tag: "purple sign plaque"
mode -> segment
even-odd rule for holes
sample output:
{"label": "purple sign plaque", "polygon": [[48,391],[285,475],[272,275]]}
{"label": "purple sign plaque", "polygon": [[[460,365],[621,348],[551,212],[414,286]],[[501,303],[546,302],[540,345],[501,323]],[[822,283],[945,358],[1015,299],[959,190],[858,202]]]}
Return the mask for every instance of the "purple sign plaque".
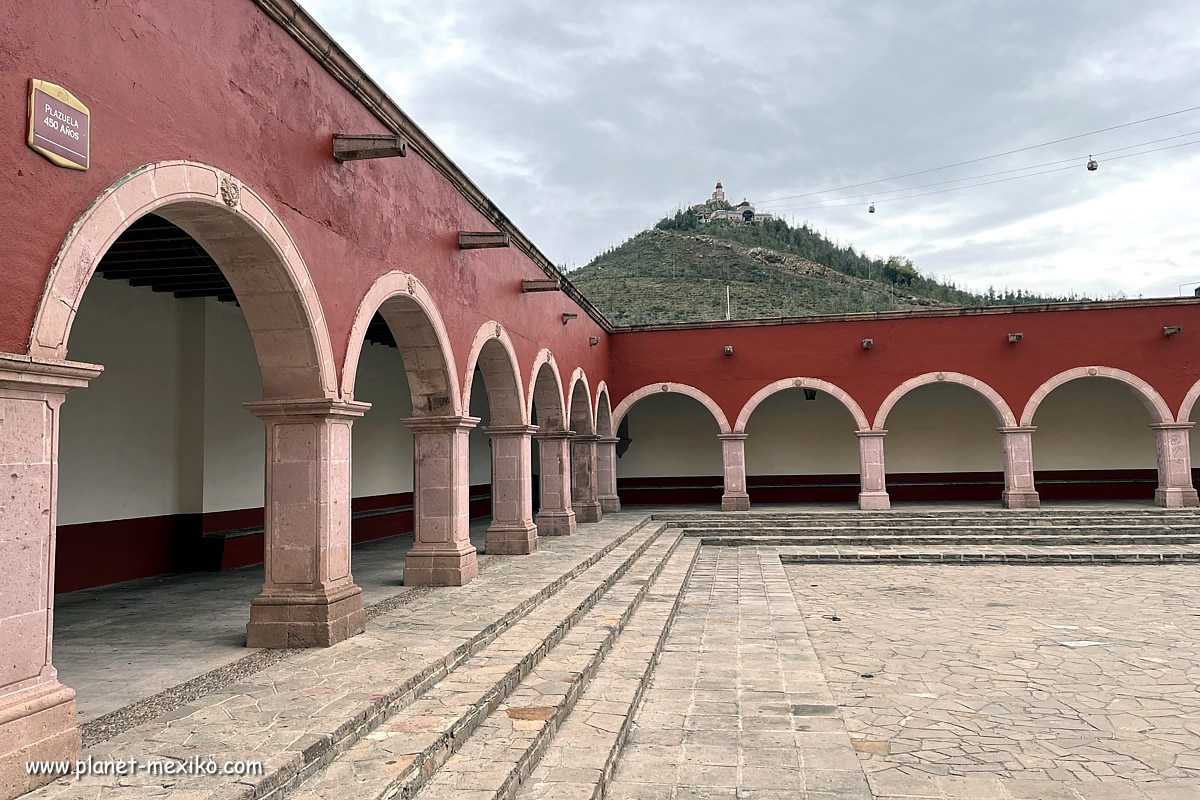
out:
{"label": "purple sign plaque", "polygon": [[83,170],[89,169],[89,152],[90,116],[87,108],[65,89],[39,80],[34,80],[31,85],[29,130],[28,141],[29,146],[60,166]]}

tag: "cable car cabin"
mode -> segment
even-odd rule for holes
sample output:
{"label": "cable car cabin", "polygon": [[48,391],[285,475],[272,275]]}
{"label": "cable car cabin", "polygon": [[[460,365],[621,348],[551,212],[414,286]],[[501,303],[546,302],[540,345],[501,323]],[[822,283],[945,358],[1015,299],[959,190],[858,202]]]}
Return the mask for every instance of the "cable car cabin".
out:
{"label": "cable car cabin", "polygon": [[873,203],[869,205],[868,209],[868,213],[872,213],[872,214],[876,212],[875,206]]}
{"label": "cable car cabin", "polygon": [[1087,163],[1087,170],[1093,172],[1098,170],[1098,163],[1093,157],[1089,156],[1089,160]]}
{"label": "cable car cabin", "polygon": [[742,211],[742,215],[745,223],[750,224],[754,221],[755,212],[751,209],[747,209]]}

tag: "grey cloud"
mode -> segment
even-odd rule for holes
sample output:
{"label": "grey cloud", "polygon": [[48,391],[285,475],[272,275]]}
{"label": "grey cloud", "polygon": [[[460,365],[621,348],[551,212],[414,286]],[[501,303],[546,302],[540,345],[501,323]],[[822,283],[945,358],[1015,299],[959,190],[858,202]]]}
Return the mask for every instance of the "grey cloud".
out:
{"label": "grey cloud", "polygon": [[[720,178],[732,196],[754,201],[869,180],[1035,143],[1190,105],[1200,47],[1200,10],[1181,0],[1145,8],[1108,0],[1080,4],[1026,0],[1001,3],[921,2],[637,3],[569,4],[532,0],[450,2],[438,6],[406,0],[319,0],[311,9],[398,101],[548,254],[559,263],[580,264],[641,230],[681,203],[702,200]],[[1073,223],[1044,221],[1139,179],[1156,163],[1200,164],[1200,146],[1191,160],[1184,150],[1104,165],[1098,175],[1064,173],[879,206],[880,214],[868,219],[864,201],[846,209],[799,209],[794,215],[873,254],[906,253],[928,272],[979,286],[1017,268],[1026,288],[1050,290],[1069,278],[1077,290],[1095,293],[1161,291],[1196,250],[1161,220],[1128,230],[1131,260],[1154,264],[1156,240],[1172,247],[1156,255],[1161,268],[1140,267],[1121,272],[1079,270],[1081,241]],[[1200,114],[903,182],[909,185],[1060,158],[1200,128]],[[1117,208],[1092,224],[1110,232],[1126,222]],[[1200,175],[1192,174],[1186,187],[1200,190]],[[1111,244],[1094,258],[1112,261]],[[1009,240],[992,244],[1002,228]]]}

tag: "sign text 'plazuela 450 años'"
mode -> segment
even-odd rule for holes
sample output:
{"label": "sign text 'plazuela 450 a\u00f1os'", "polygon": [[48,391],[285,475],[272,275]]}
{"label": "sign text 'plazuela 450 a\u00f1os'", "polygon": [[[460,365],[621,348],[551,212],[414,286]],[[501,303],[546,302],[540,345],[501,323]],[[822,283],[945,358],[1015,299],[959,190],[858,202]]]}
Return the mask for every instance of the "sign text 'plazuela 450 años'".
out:
{"label": "sign text 'plazuela 450 a\u00f1os'", "polygon": [[45,81],[32,79],[30,83],[28,145],[58,166],[87,171],[89,164],[90,142],[90,114],[88,108],[66,89]]}

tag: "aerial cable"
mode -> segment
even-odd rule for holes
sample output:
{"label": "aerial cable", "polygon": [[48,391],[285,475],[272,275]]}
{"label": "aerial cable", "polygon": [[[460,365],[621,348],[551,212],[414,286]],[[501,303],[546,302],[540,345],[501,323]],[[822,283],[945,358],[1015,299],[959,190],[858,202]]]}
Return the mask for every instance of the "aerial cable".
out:
{"label": "aerial cable", "polygon": [[[949,180],[851,196],[830,198],[826,201],[809,201],[812,202],[831,202],[878,197],[881,195],[932,187],[1008,174],[1057,165],[1085,161],[1083,156],[1068,158],[988,173],[980,174]],[[1101,156],[1194,135],[1200,135],[1200,130],[1117,148],[1093,153],[1089,158]],[[790,210],[790,205],[769,210],[776,211]]]}
{"label": "aerial cable", "polygon": [[826,189],[800,194],[772,198],[762,201],[759,206],[779,201],[829,193],[887,182],[962,166],[1083,138],[1199,110],[1200,105],[1125,123],[1058,139],[946,165],[861,183]]}
{"label": "aerial cable", "polygon": [[[872,205],[911,199],[1001,183],[1079,168],[1078,163],[1047,170],[988,181],[894,198],[886,198],[872,203]],[[1115,156],[1105,160],[1109,162],[1139,156],[1172,149],[1200,144],[1200,140],[1187,142],[1119,156]],[[857,203],[846,202],[846,203],[812,205],[786,209],[791,211],[800,210],[847,207],[860,205]]]}

